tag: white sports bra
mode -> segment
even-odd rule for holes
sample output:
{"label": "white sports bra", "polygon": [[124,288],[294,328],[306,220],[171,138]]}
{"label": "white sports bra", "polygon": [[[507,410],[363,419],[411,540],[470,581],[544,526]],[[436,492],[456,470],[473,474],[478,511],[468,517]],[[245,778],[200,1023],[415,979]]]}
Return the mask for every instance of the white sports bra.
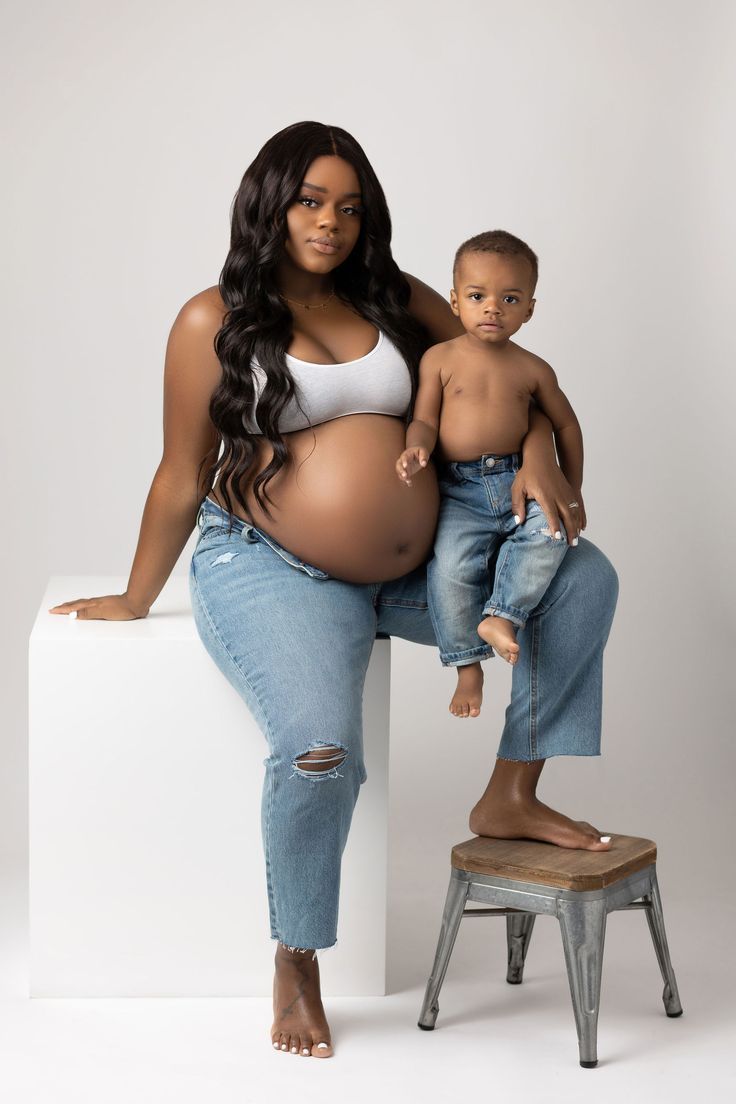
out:
{"label": "white sports bra", "polygon": [[[337,364],[324,364],[300,360],[287,353],[286,358],[304,415],[292,398],[282,413],[279,424],[280,433],[287,433],[353,413],[379,413],[404,417],[411,399],[411,378],[406,362],[387,334],[379,330],[378,343],[368,354],[355,360]],[[250,412],[249,433],[262,434],[253,413],[265,382],[266,374],[254,357],[253,364],[256,392],[254,405]]]}

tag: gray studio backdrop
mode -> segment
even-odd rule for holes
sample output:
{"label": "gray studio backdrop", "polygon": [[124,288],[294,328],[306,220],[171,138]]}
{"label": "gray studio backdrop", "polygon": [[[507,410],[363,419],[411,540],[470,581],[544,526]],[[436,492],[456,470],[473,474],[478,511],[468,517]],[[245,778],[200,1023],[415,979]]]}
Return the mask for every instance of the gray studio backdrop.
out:
{"label": "gray studio backdrop", "polygon": [[[553,364],[581,419],[585,437],[588,532],[620,572],[620,604],[607,651],[602,758],[550,760],[541,779],[540,797],[603,830],[649,836],[659,841],[662,891],[673,902],[684,873],[715,874],[730,850],[733,827],[733,513],[734,287],[732,3],[589,1],[466,4],[380,1],[355,9],[342,3],[134,2],[5,3],[2,64],[8,85],[3,101],[3,341],[2,739],[0,835],[5,875],[23,874],[27,851],[27,637],[49,574],[128,574],[144,502],[162,450],[162,363],[169,328],[185,300],[216,281],[228,247],[229,205],[244,169],[270,134],[299,119],[314,119],[347,127],[363,145],[385,189],[393,221],[397,263],[447,295],[454,250],[461,240],[486,228],[505,227],[526,239],[541,257],[536,314],[517,339]],[[466,816],[493,764],[511,673],[499,660],[487,664],[486,704],[479,721],[457,721],[446,710],[454,679],[431,650],[397,641],[393,644],[391,946],[400,979],[421,979],[435,935],[451,844],[468,836]],[[419,944],[408,937],[424,907],[431,909]],[[193,537],[175,570],[186,573]]]}

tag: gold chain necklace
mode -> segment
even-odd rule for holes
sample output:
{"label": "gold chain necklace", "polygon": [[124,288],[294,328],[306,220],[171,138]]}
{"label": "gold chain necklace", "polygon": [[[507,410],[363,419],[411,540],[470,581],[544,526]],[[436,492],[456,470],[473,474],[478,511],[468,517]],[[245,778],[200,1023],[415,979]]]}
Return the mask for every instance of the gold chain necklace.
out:
{"label": "gold chain necklace", "polygon": [[298,304],[307,310],[326,308],[327,304],[335,295],[334,289],[324,302],[316,304],[307,304],[284,295],[281,297],[290,302]]}

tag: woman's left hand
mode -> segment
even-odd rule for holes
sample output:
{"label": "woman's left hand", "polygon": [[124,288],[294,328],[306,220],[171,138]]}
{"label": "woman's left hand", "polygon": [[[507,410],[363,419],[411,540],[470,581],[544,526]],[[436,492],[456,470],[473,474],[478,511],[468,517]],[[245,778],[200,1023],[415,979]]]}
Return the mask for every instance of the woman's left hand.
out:
{"label": "woman's left hand", "polygon": [[569,545],[577,544],[580,532],[588,525],[582,494],[570,485],[556,462],[542,465],[526,458],[516,476],[511,489],[512,508],[522,524],[526,516],[526,499],[535,499],[543,510],[551,532],[556,533],[560,531],[560,521],[564,525]]}

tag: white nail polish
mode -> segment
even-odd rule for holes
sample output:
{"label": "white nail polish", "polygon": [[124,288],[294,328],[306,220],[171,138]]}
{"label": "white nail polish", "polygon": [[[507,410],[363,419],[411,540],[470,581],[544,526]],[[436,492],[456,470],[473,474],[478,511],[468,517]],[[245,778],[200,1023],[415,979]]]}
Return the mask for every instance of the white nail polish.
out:
{"label": "white nail polish", "polygon": [[325,1042],[321,1042],[317,1044],[318,1048],[328,1048],[329,1044]]}
{"label": "white nail polish", "polygon": [[310,1052],[308,1048],[304,1048],[302,1051],[302,1054],[305,1055],[309,1054]]}
{"label": "white nail polish", "polygon": [[517,525],[520,524],[520,516],[517,514],[513,514],[514,520]]}
{"label": "white nail polish", "polygon": [[287,1050],[287,1048],[286,1044],[282,1044],[281,1046],[281,1050]]}
{"label": "white nail polish", "polygon": [[291,1053],[294,1054],[298,1053],[298,1048],[296,1047],[292,1047],[291,1049]]}
{"label": "white nail polish", "polygon": [[600,842],[608,843],[611,839],[611,836],[601,836],[600,838]]}
{"label": "white nail polish", "polygon": [[275,1049],[279,1049],[279,1046],[278,1042],[274,1042],[273,1045],[273,1046]]}
{"label": "white nail polish", "polygon": [[573,539],[572,546],[577,546],[579,542],[577,537],[576,537]]}
{"label": "white nail polish", "polygon": [[77,611],[71,611],[69,616],[74,619],[77,619]]}
{"label": "white nail polish", "polygon": [[561,539],[561,533],[560,531],[556,531],[554,535],[557,540]]}

